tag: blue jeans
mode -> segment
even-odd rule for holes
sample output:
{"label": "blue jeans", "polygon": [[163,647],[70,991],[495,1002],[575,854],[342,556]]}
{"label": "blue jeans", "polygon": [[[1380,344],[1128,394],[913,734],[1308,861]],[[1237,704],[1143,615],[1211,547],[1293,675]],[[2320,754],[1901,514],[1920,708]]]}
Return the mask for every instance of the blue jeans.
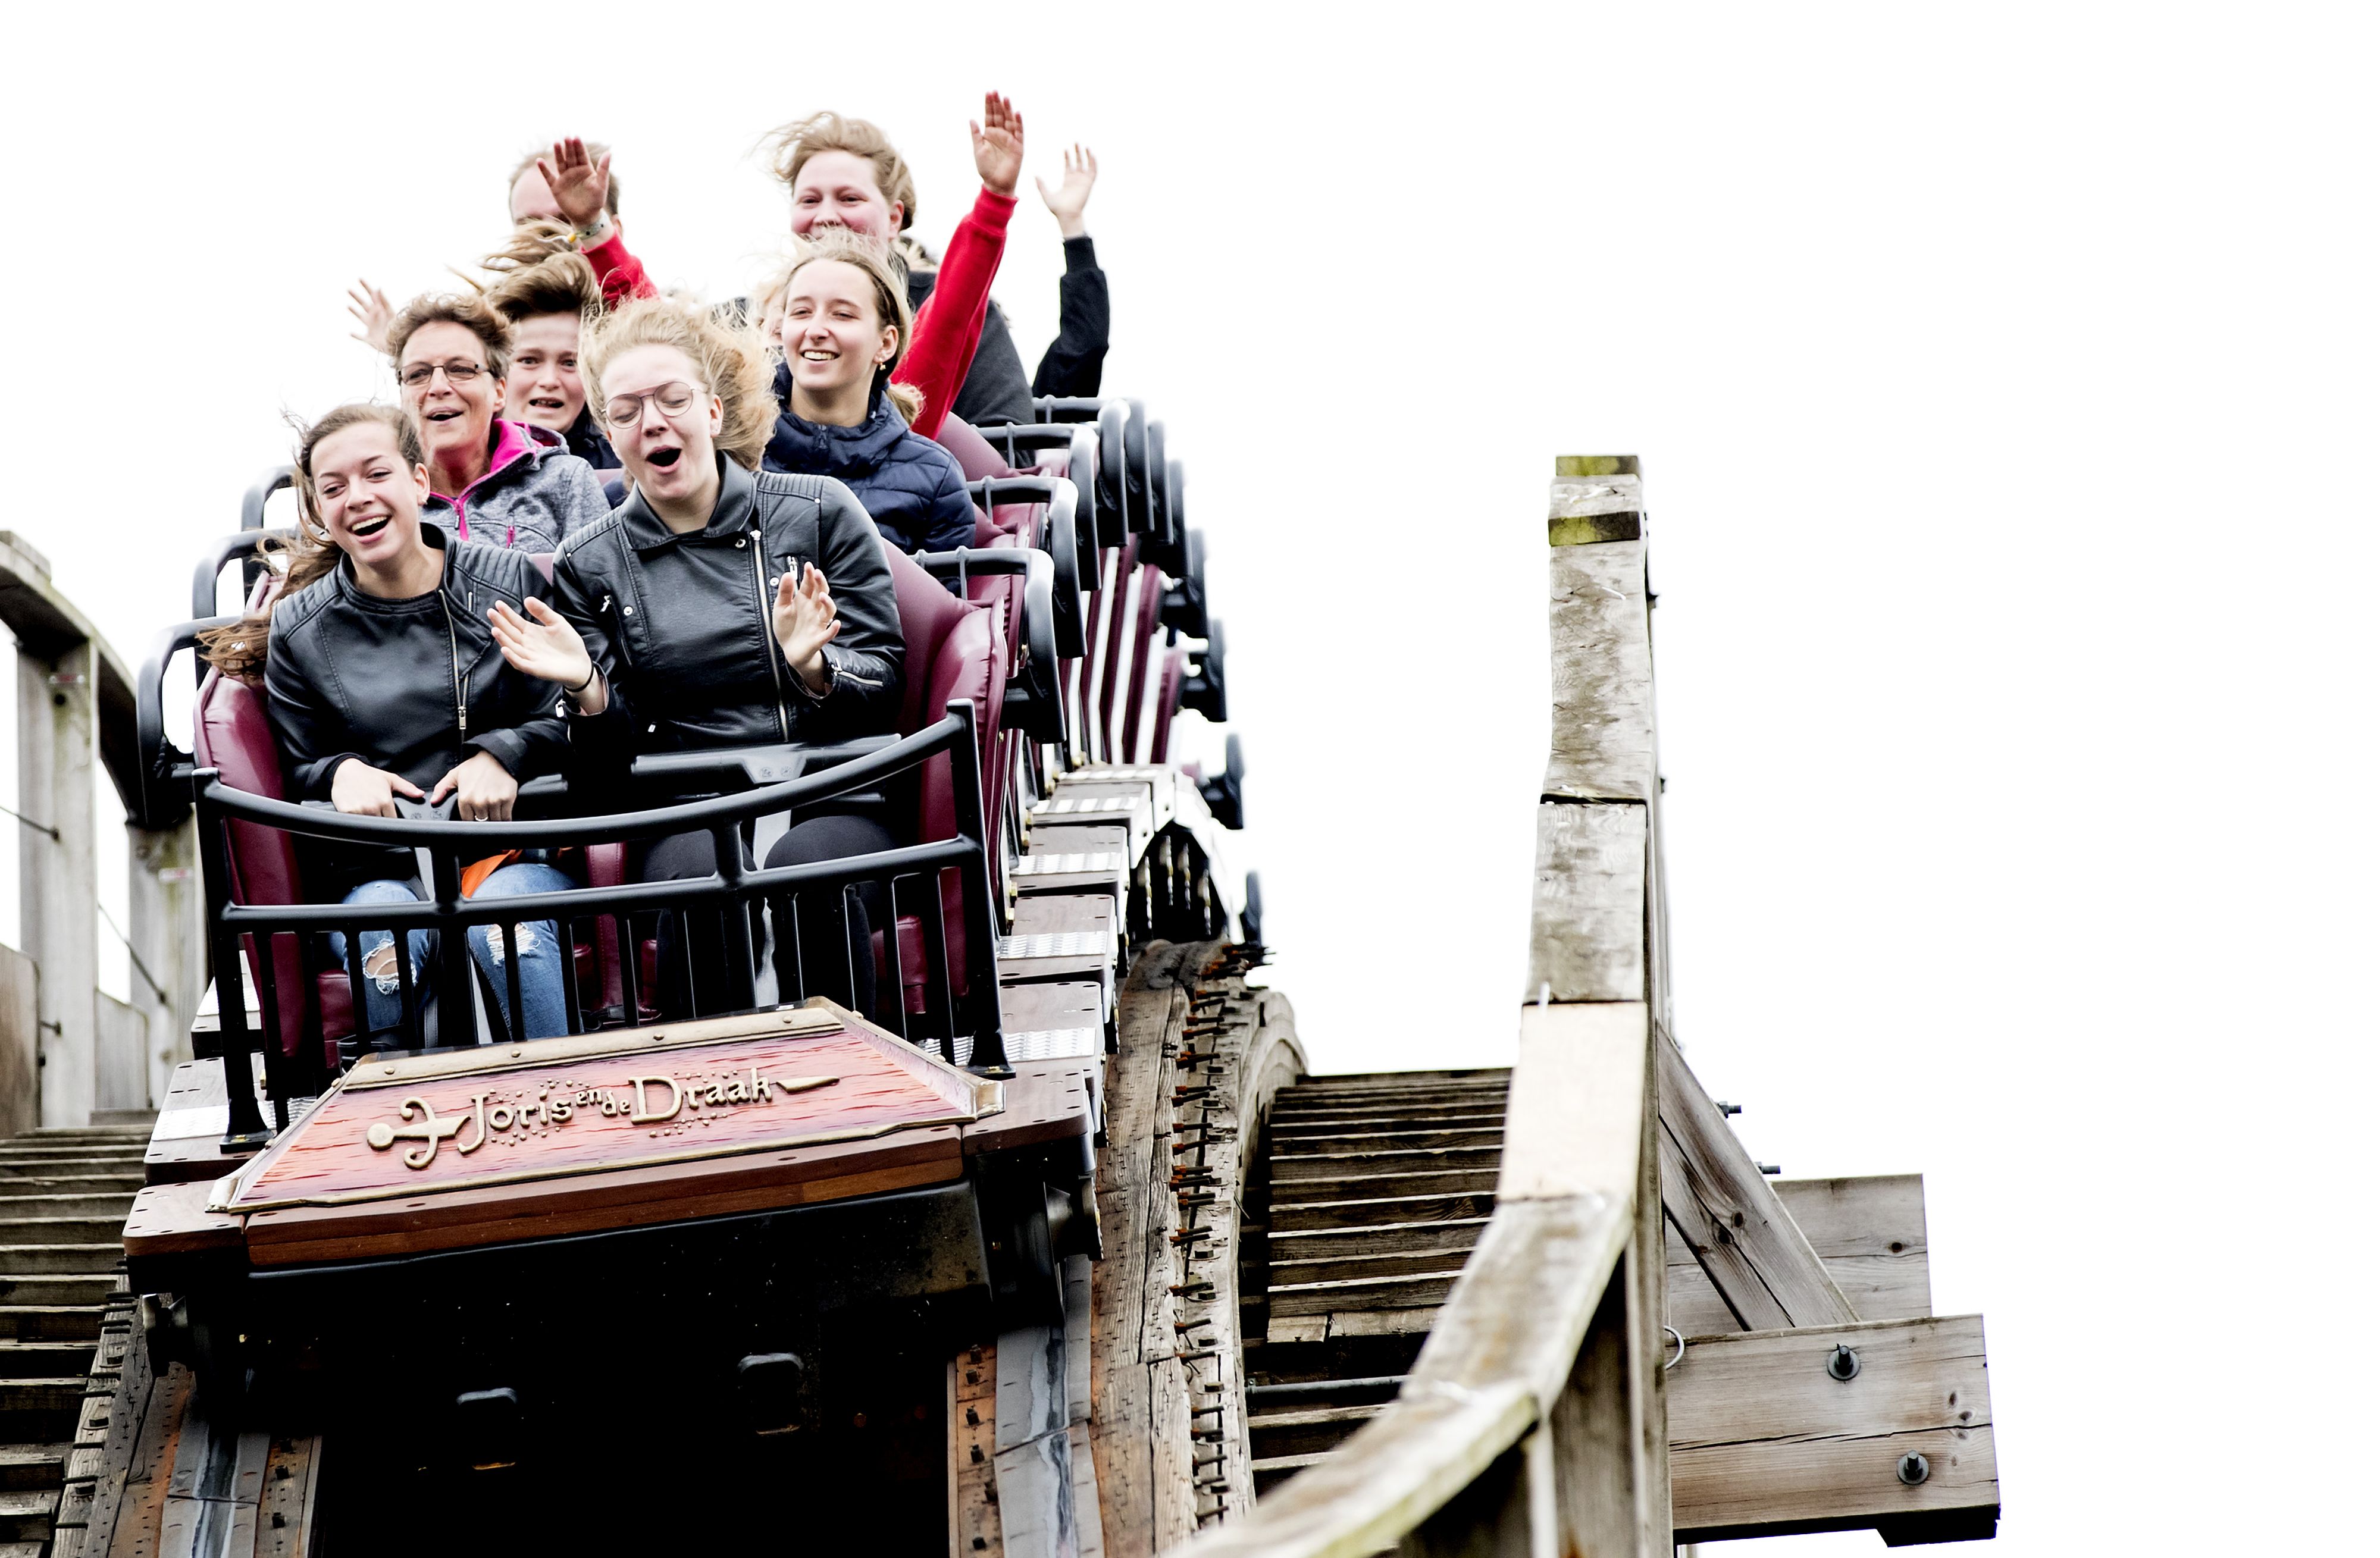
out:
{"label": "blue jeans", "polygon": [[[571,963],[552,921],[515,925],[515,942],[518,959],[525,1038],[556,1036],[568,1032],[564,981]],[[368,1044],[395,1043],[405,1016],[391,930],[361,932]],[[550,864],[515,863],[492,873],[473,896],[476,900],[572,888],[578,884]],[[509,1025],[502,931],[498,925],[477,925],[468,930],[472,954],[492,986],[495,1021],[499,1026]],[[422,896],[414,882],[381,878],[362,884],[346,895],[346,904],[413,902]],[[431,984],[424,974],[435,947],[435,934],[425,928],[408,933],[416,1004],[426,997]],[[329,936],[333,955],[344,969],[347,952],[346,936],[334,931]]]}

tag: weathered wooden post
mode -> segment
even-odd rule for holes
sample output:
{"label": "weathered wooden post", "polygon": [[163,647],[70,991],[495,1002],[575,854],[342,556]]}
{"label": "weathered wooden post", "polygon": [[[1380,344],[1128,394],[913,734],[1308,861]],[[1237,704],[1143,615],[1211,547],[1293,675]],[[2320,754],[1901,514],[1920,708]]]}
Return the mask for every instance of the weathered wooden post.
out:
{"label": "weathered wooden post", "polygon": [[42,1125],[79,1126],[88,1122],[97,1098],[96,881],[91,784],[98,770],[93,645],[88,626],[50,585],[48,562],[18,536],[0,532],[0,617],[18,640],[18,726],[20,935],[39,971],[37,1013]]}
{"label": "weathered wooden post", "polygon": [[[18,817],[2,820],[19,831],[19,930],[27,965],[0,967],[0,1122],[10,1128],[89,1125],[96,1109],[142,1109],[162,1093],[162,1078],[176,1056],[202,981],[198,946],[194,836],[188,821],[159,833],[129,828],[130,927],[121,927],[135,959],[129,1002],[118,1003],[97,989],[96,784],[113,781],[129,811],[137,810],[139,753],[132,678],[90,622],[55,588],[46,559],[18,536],[0,531],[0,621],[18,641]],[[30,1025],[15,1017],[27,1007],[24,986],[31,988]]]}
{"label": "weathered wooden post", "polygon": [[129,924],[126,926],[135,963],[131,987],[132,1004],[146,1016],[146,1057],[149,1100],[164,1098],[174,1066],[188,1057],[188,1033],[206,975],[195,818],[187,815],[174,827],[152,831],[128,822]]}

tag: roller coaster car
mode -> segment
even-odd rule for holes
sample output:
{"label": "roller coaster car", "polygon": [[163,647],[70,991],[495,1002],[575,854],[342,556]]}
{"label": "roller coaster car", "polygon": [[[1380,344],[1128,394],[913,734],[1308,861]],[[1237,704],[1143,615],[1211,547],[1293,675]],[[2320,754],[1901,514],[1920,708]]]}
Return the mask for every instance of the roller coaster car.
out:
{"label": "roller coaster car", "polygon": [[[250,975],[219,980],[212,1051],[180,1080],[223,1110],[176,1150],[168,1109],[125,1239],[153,1360],[193,1368],[214,1411],[262,1425],[497,1465],[537,1447],[622,1435],[620,1342],[668,1317],[666,1360],[634,1369],[636,1438],[730,1425],[760,1437],[820,1424],[823,1403],[856,1390],[848,1337],[890,1335],[933,1354],[1061,1313],[1058,1262],[1097,1247],[1089,1179],[1099,1106],[1097,1054],[1009,1060],[1002,1033],[986,799],[1001,783],[1009,607],[1049,655],[1048,555],[1021,546],[973,554],[977,570],[1025,581],[1020,598],[977,604],[953,598],[929,569],[891,554],[907,656],[899,735],[855,744],[640,757],[625,783],[646,809],[604,815],[557,779],[524,785],[519,818],[501,825],[354,817],[287,803],[262,709],[246,686],[207,672],[194,716],[194,758],[163,737],[163,678],[205,622],[187,622],[161,638],[140,688],[153,821],[196,805],[213,966]],[[724,936],[724,1009],[648,1027],[651,913],[745,915],[764,901],[848,901],[845,888],[872,882],[892,903],[899,934],[876,936],[881,1025],[797,988],[764,1008],[750,944]],[[482,988],[470,958],[438,960],[428,1003],[408,1003],[404,1049],[354,1052],[362,970],[324,967],[322,932],[431,927],[443,946],[545,919],[566,925],[581,976],[565,981],[570,1033],[521,1043],[518,959],[507,956],[503,991]],[[917,842],[875,854],[768,870],[747,865],[739,834],[767,814],[804,815],[860,795],[915,809]],[[426,856],[430,900],[369,908],[304,902],[294,837],[410,847]],[[479,905],[459,891],[462,866],[504,849],[583,849],[591,866],[585,888]],[[714,837],[718,871],[693,882],[625,884],[616,863],[632,840],[700,829]],[[280,1129],[261,1117],[251,1063],[251,1017],[261,1018],[264,1102]]]}

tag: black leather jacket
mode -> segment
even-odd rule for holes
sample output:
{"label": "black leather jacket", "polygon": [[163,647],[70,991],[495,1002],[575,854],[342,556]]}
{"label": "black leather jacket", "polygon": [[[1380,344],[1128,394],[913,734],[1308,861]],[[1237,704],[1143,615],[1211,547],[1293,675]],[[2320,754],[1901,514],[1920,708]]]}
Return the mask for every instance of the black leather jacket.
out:
{"label": "black leather jacket", "polygon": [[526,552],[454,540],[435,525],[422,524],[422,539],[446,554],[442,587],[430,595],[385,600],[357,589],[348,562],[278,604],[272,613],[264,675],[270,720],[298,799],[327,799],[336,767],[351,756],[409,779],[425,790],[476,749],[493,755],[521,782],[559,769],[571,750],[555,685],[515,671],[495,646],[486,614],[501,599],[519,610],[525,596],[544,594],[544,578]]}
{"label": "black leather jacket", "polygon": [[[555,558],[553,604],[584,636],[611,692],[601,715],[570,720],[573,738],[590,759],[607,763],[640,752],[844,739],[892,731],[900,719],[904,646],[892,577],[876,527],[847,487],[828,477],[751,472],[721,456],[721,494],[708,526],[698,532],[673,533],[635,490],[608,518],[571,535]],[[812,696],[784,661],[771,623],[778,577],[804,562],[816,564],[826,576],[836,605],[841,633],[824,650],[832,679],[825,694]]]}

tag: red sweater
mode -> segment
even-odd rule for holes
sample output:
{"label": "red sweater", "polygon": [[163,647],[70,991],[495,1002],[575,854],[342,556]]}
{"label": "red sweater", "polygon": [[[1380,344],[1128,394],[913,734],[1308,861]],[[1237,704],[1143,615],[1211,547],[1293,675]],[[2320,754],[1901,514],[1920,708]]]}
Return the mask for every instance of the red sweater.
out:
{"label": "red sweater", "polygon": [[986,187],[980,190],[973,209],[960,223],[943,256],[933,292],[917,316],[909,349],[892,376],[893,381],[913,386],[922,393],[924,405],[911,429],[925,438],[935,438],[968,374],[985,319],[991,285],[1004,250],[1005,229],[1017,201]]}
{"label": "red sweater", "polygon": [[621,223],[614,218],[610,236],[605,241],[581,251],[597,273],[607,309],[617,307],[627,297],[650,297],[658,292],[639,260],[626,249]]}

